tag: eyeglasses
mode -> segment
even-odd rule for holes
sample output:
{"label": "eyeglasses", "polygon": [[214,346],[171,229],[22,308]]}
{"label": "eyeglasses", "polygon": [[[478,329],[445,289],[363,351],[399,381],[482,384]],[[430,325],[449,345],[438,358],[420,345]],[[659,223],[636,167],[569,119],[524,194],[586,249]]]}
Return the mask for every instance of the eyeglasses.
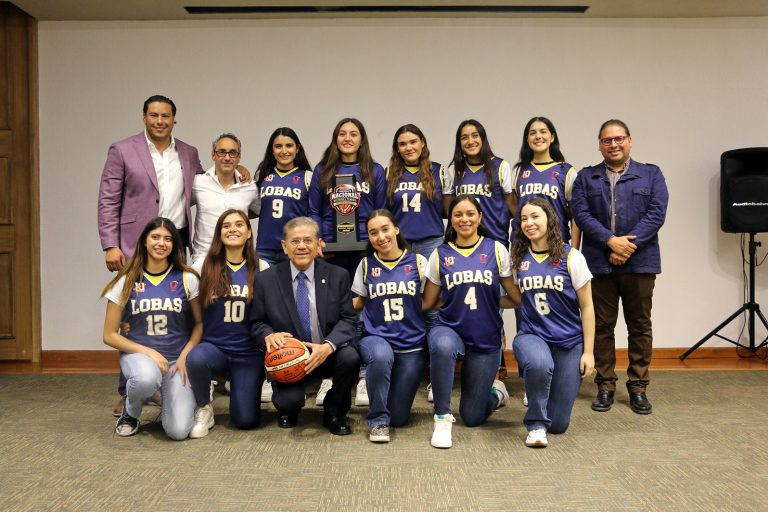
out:
{"label": "eyeglasses", "polygon": [[219,149],[214,152],[218,157],[223,158],[227,156],[231,158],[236,158],[240,156],[240,151],[236,150],[232,150],[226,151],[228,150]]}
{"label": "eyeglasses", "polygon": [[316,238],[310,237],[306,237],[304,238],[294,238],[287,241],[289,245],[293,247],[297,247],[303,243],[304,245],[308,246],[313,244],[316,240]]}
{"label": "eyeglasses", "polygon": [[600,143],[604,146],[609,146],[615,143],[620,145],[624,143],[630,136],[616,136],[614,137],[608,137],[600,139]]}

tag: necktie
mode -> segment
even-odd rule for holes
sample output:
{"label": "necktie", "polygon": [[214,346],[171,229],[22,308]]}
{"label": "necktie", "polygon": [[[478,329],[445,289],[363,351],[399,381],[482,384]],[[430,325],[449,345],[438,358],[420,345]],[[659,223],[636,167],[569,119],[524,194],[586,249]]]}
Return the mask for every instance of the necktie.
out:
{"label": "necktie", "polygon": [[302,341],[312,342],[310,322],[310,306],[308,288],[306,282],[306,276],[304,272],[299,272],[297,276],[297,284],[295,300],[302,331]]}

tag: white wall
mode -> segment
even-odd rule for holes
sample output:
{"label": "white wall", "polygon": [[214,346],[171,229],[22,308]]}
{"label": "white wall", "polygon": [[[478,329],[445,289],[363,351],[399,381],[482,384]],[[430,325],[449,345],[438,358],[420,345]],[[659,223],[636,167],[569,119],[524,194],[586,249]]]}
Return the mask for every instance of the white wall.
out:
{"label": "white wall", "polygon": [[[719,154],[727,149],[766,145],[768,18],[680,20],[449,19],[192,22],[43,22],[39,23],[40,85],[41,236],[43,349],[100,349],[104,304],[98,294],[110,276],[105,268],[97,234],[96,205],[99,178],[109,143],[141,131],[141,102],[152,93],[173,97],[179,108],[174,135],[198,147],[207,167],[209,142],[222,131],[234,131],[244,140],[244,164],[254,171],[272,129],[285,124],[297,130],[314,165],[328,142],[337,119],[351,114],[366,123],[376,160],[386,163],[394,129],[407,122],[418,124],[427,135],[434,160],[446,162],[452,153],[455,127],[467,116],[485,123],[495,152],[515,162],[525,122],[533,115],[546,115],[556,123],[567,159],[578,168],[600,161],[595,134],[601,122],[614,116],[625,120],[632,129],[635,159],[660,165],[666,175],[671,196],[667,223],[661,231],[663,272],[657,281],[654,310],[655,346],[688,347],[743,303],[739,236],[719,231]],[[768,277],[764,266],[758,269],[758,301],[765,301]]]}

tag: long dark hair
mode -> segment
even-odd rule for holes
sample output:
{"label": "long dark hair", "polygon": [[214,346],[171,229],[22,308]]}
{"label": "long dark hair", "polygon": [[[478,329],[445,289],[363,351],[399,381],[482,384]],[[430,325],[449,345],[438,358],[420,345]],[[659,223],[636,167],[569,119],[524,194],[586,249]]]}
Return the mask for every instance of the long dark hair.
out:
{"label": "long dark hair", "polygon": [[319,180],[323,194],[329,188],[338,169],[342,163],[339,149],[337,139],[342,126],[346,123],[353,123],[361,134],[361,145],[358,151],[358,162],[363,180],[373,187],[373,168],[374,162],[371,153],[367,136],[366,131],[362,123],[357,119],[348,117],[339,121],[334,129],[331,142],[324,152],[320,161],[321,173]]}
{"label": "long dark hair", "polygon": [[[468,201],[474,205],[481,216],[482,216],[482,209],[479,201],[476,197],[469,195],[464,194],[453,197],[448,209],[447,224],[444,237],[445,244],[449,242],[454,243],[457,237],[457,232],[453,227],[451,222],[453,209],[462,201]],[[477,234],[483,237],[488,237],[488,232],[481,222],[478,222]]]}
{"label": "long dark hair", "polygon": [[[366,225],[374,218],[379,217],[386,217],[392,224],[395,228],[399,228],[394,216],[389,210],[381,209],[376,209],[371,212],[367,218]],[[405,251],[409,246],[402,233],[400,230],[396,236],[398,248]],[[368,257],[372,255],[376,252],[369,237],[369,239],[366,248]]]}
{"label": "long dark hair", "polygon": [[[539,197],[534,197],[525,201],[522,205],[519,211],[527,205],[540,207],[545,213],[547,217],[547,233],[548,255],[553,266],[559,266],[565,254],[559,219],[550,202],[546,199]],[[516,229],[516,233],[510,257],[510,262],[512,270],[517,270],[525,254],[531,246],[531,241],[522,231],[520,215],[515,219]]]}
{"label": "long dark hair", "polygon": [[263,160],[258,166],[256,171],[257,179],[257,185],[260,187],[263,181],[273,170],[276,167],[277,163],[272,150],[272,146],[275,140],[279,136],[283,136],[291,138],[297,146],[298,150],[294,160],[294,165],[302,170],[311,170],[312,168],[306,156],[304,148],[299,139],[295,131],[288,127],[281,127],[274,130],[269,139]]}
{"label": "long dark hair", "polygon": [[181,235],[171,220],[163,217],[156,217],[147,224],[139,236],[135,252],[128,262],[104,288],[101,295],[103,296],[125,275],[125,279],[119,300],[119,306],[124,307],[128,300],[135,283],[143,281],[143,272],[148,260],[148,252],[146,246],[146,242],[149,235],[155,229],[162,227],[168,230],[172,238],[172,251],[166,258],[170,265],[198,276],[197,272],[186,264],[185,250]]}
{"label": "long dark hair", "polygon": [[519,159],[515,166],[516,169],[529,164],[533,161],[533,152],[528,143],[528,133],[533,123],[538,121],[544,123],[552,134],[554,138],[549,148],[549,153],[553,161],[558,162],[564,162],[565,158],[561,151],[559,137],[553,123],[547,117],[537,116],[530,119],[525,126],[523,133],[521,149],[520,148]]}
{"label": "long dark hair", "polygon": [[258,260],[248,216],[242,211],[235,209],[228,209],[220,215],[217,221],[211,245],[201,270],[200,296],[203,307],[209,307],[216,299],[229,296],[231,287],[231,277],[226,265],[226,249],[221,237],[222,226],[226,217],[232,214],[237,214],[246,224],[251,235],[243,249],[243,255],[247,269],[248,294],[246,301],[250,302],[253,296],[254,280],[255,274],[258,268]]}
{"label": "long dark hair", "polygon": [[404,160],[399,153],[398,148],[398,137],[406,133],[412,133],[419,137],[424,145],[418,163],[419,173],[419,180],[422,186],[423,194],[431,201],[435,198],[436,185],[434,177],[432,173],[432,164],[426,138],[418,127],[412,124],[405,124],[396,131],[393,138],[392,147],[392,154],[390,159],[389,170],[387,178],[387,199],[389,204],[392,205],[395,191],[399,181],[403,174],[406,164]]}
{"label": "long dark hair", "polygon": [[452,162],[454,169],[454,174],[457,182],[461,181],[466,171],[466,158],[461,147],[461,133],[464,127],[470,125],[476,128],[481,138],[482,144],[479,157],[483,166],[485,177],[485,186],[492,189],[496,175],[496,171],[493,164],[494,155],[487,137],[486,131],[483,126],[479,121],[473,119],[469,119],[461,122],[456,132],[454,154]]}

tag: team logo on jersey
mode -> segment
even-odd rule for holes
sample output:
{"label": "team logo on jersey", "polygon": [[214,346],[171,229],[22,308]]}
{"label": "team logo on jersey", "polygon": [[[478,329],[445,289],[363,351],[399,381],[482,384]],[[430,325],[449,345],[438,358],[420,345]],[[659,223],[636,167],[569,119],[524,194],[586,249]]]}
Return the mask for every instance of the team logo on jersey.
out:
{"label": "team logo on jersey", "polygon": [[264,181],[269,182],[273,181],[274,177],[275,176],[271,174],[267,176],[266,176],[264,180]]}
{"label": "team logo on jersey", "polygon": [[520,270],[522,270],[524,271],[529,269],[530,263],[529,261],[522,261],[520,264]]}
{"label": "team logo on jersey", "polygon": [[294,176],[292,179],[292,180],[294,184],[298,184],[300,181],[300,177],[298,176]]}
{"label": "team logo on jersey", "polygon": [[551,173],[551,177],[555,180],[558,178],[559,174],[558,172],[554,171]]}
{"label": "team logo on jersey", "polygon": [[522,178],[528,178],[530,175],[530,170],[524,170],[522,174]]}
{"label": "team logo on jersey", "polygon": [[179,283],[178,281],[172,281],[169,283],[170,289],[171,291],[175,291],[178,289]]}
{"label": "team logo on jersey", "polygon": [[133,292],[137,293],[141,293],[145,291],[145,283],[143,282],[138,282],[134,284]]}
{"label": "team logo on jersey", "polygon": [[372,277],[376,277],[380,276],[380,268],[376,267],[371,269],[371,275]]}
{"label": "team logo on jersey", "polygon": [[351,214],[358,208],[360,201],[360,194],[358,193],[353,185],[344,184],[333,187],[329,198],[331,207],[340,214],[346,216]]}
{"label": "team logo on jersey", "polygon": [[455,261],[453,256],[447,256],[444,258],[444,262],[445,266],[451,266],[454,264],[454,260]]}
{"label": "team logo on jersey", "polygon": [[405,265],[403,268],[404,272],[407,274],[409,274],[412,270],[412,265]]}
{"label": "team logo on jersey", "polygon": [[480,254],[479,257],[480,262],[482,263],[486,263],[487,261],[487,254]]}

